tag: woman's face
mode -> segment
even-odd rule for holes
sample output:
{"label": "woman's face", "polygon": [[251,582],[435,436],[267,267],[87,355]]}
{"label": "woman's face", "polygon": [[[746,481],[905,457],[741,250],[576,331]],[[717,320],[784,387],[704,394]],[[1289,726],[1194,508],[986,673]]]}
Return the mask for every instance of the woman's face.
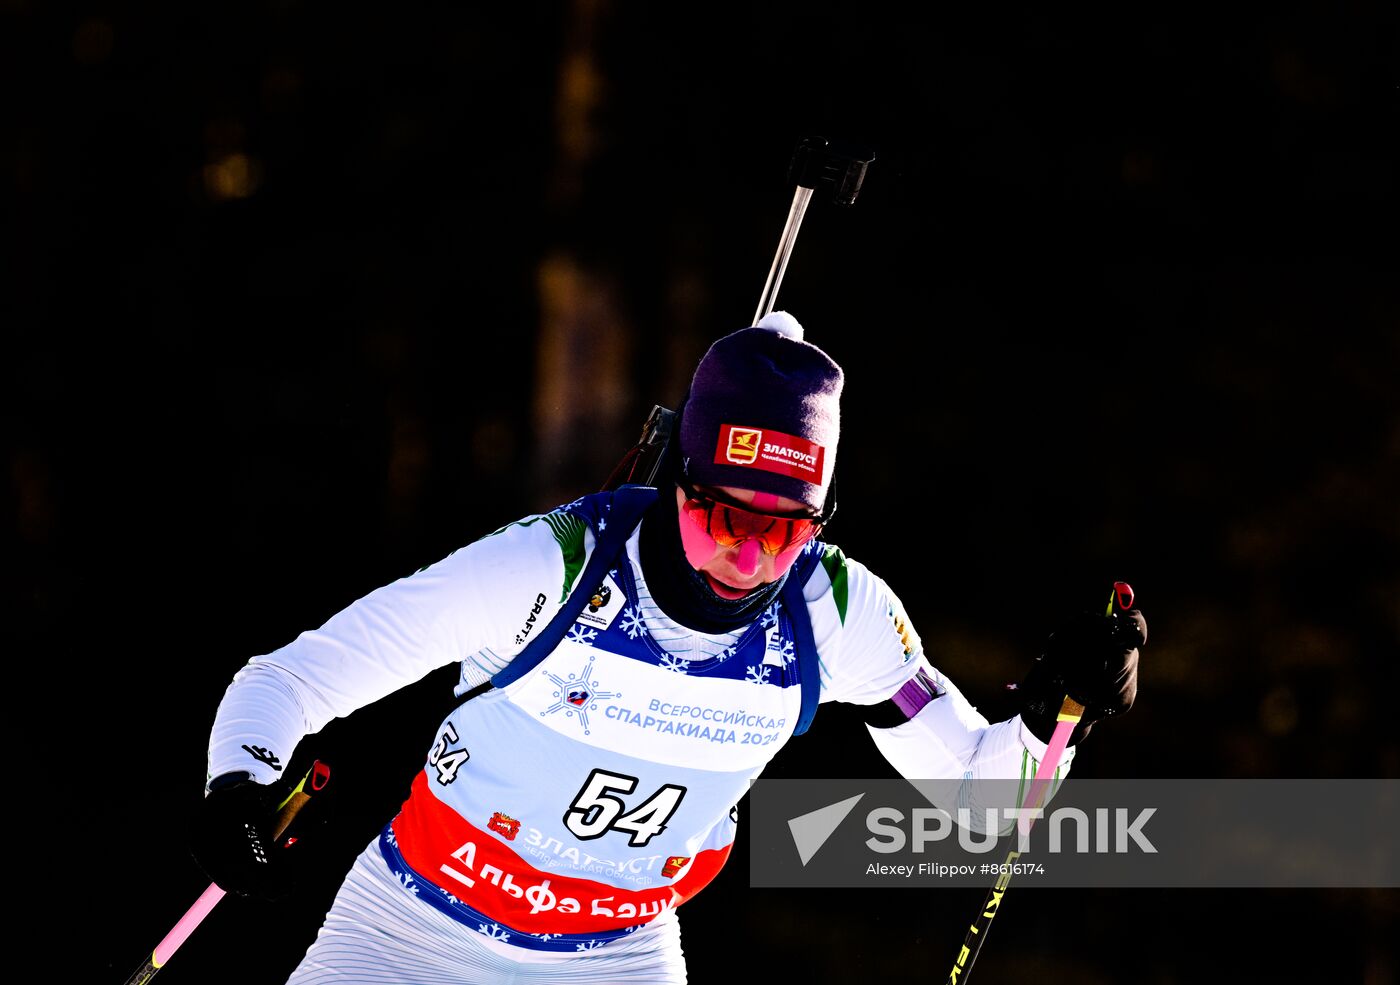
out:
{"label": "woman's face", "polygon": [[[748,538],[729,548],[720,547],[711,535],[687,518],[682,508],[687,499],[685,491],[675,488],[682,544],[689,563],[704,576],[710,588],[723,599],[738,599],[759,586],[771,583],[782,577],[805,546],[805,540],[775,555],[764,552],[757,538]],[[715,492],[722,499],[760,513],[793,516],[809,513],[805,503],[768,493],[736,487],[716,486],[697,489],[699,493]]]}

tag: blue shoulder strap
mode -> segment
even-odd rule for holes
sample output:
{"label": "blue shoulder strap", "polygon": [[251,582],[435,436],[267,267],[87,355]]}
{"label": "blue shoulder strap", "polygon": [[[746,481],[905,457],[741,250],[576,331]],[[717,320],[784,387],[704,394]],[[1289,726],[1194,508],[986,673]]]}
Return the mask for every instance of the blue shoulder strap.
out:
{"label": "blue shoulder strap", "polygon": [[[648,486],[624,485],[615,490],[604,528],[597,536],[596,546],[568,599],[546,626],[504,669],[490,679],[497,688],[509,685],[533,669],[562,642],[646,511],[656,499],[657,489]],[[801,692],[801,710],[794,734],[802,734],[808,729],[816,713],[820,694],[819,660],[803,588],[820,556],[814,551],[804,554],[793,567],[780,596],[789,614],[795,637]]]}
{"label": "blue shoulder strap", "polygon": [[601,532],[595,531],[597,538],[595,547],[570,596],[554,617],[528,645],[501,671],[490,679],[497,688],[510,684],[531,670],[556,648],[573,626],[579,614],[592,596],[646,510],[657,498],[656,488],[636,485],[623,485],[613,491],[611,505]]}
{"label": "blue shoulder strap", "polygon": [[820,557],[819,551],[813,550],[802,555],[790,572],[780,596],[791,622],[797,659],[801,694],[801,708],[794,735],[802,735],[810,727],[818,708],[820,693],[820,678],[819,659],[808,606],[804,594],[805,585]]}

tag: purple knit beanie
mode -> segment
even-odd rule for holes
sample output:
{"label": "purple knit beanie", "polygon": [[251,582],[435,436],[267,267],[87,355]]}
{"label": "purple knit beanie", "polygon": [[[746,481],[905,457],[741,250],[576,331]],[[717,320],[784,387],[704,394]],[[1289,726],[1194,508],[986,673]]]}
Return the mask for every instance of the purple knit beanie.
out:
{"label": "purple knit beanie", "polygon": [[798,500],[816,511],[822,510],[835,463],[839,429],[839,400],[844,378],[842,369],[822,350],[804,341],[802,326],[787,312],[772,312],[753,327],[742,329],[716,341],[698,364],[681,418],[680,443],[684,473],[691,483],[752,489]]}

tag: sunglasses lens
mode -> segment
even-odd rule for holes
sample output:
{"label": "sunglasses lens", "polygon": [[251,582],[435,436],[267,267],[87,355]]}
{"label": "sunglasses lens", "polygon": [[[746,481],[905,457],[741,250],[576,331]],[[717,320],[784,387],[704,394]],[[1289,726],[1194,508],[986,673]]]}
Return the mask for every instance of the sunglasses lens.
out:
{"label": "sunglasses lens", "polygon": [[786,518],[754,513],[701,497],[695,496],[686,500],[683,510],[692,522],[711,536],[719,547],[726,549],[734,547],[750,539],[757,539],[766,555],[775,555],[807,541],[816,533],[818,520],[805,518]]}

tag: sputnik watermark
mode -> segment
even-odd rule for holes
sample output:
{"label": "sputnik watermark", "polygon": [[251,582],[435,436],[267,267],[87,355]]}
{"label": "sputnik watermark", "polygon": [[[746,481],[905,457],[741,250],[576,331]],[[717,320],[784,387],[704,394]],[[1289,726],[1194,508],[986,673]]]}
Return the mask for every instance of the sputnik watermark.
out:
{"label": "sputnik watermark", "polygon": [[[1053,809],[1047,814],[1043,808],[956,808],[956,817],[941,808],[915,807],[908,814],[898,808],[881,806],[866,811],[864,825],[871,836],[863,842],[872,851],[883,854],[927,852],[929,846],[955,838],[960,849],[977,854],[996,851],[1003,836],[1017,830],[1017,852],[1029,853],[1031,825],[1042,822],[1049,830],[1048,853],[1125,853],[1134,850],[1155,855],[1158,850],[1143,830],[1158,808],[1145,806],[1131,815],[1127,808],[1095,808],[1092,815],[1076,806]],[[804,867],[861,799],[859,795],[789,819],[788,827]],[[1073,841],[1067,849],[1067,837]]]}
{"label": "sputnik watermark", "polygon": [[[1043,808],[988,808],[976,811],[965,807],[957,809],[957,820],[940,808],[913,808],[909,834],[905,830],[905,813],[895,807],[877,807],[866,813],[865,824],[872,836],[865,841],[867,848],[886,855],[907,850],[921,854],[930,845],[955,836],[961,849],[975,854],[996,851],[1001,837],[1017,828],[1017,852],[1029,852],[1031,823],[1041,823],[1047,816]],[[1133,844],[1141,852],[1154,854],[1158,851],[1142,830],[1157,808],[1149,807],[1138,810],[1130,820],[1128,808],[1095,808],[1093,821],[1085,811],[1075,807],[1052,809],[1048,815],[1048,851],[1051,855],[1069,851],[1080,853],[1127,853]],[[1065,849],[1065,827],[1069,827],[1074,846]]]}
{"label": "sputnik watermark", "polygon": [[1223,778],[1196,780],[1068,780],[1051,788],[1050,798],[1035,808],[1024,806],[1029,790],[1021,780],[942,779],[929,781],[760,779],[751,788],[748,819],[752,844],[763,848],[750,854],[750,883],[757,887],[852,887],[911,885],[936,877],[948,885],[981,885],[1001,872],[998,862],[1032,866],[1030,885],[1070,887],[1297,888],[1400,887],[1400,847],[1392,833],[1400,828],[1400,779],[1290,780]]}

